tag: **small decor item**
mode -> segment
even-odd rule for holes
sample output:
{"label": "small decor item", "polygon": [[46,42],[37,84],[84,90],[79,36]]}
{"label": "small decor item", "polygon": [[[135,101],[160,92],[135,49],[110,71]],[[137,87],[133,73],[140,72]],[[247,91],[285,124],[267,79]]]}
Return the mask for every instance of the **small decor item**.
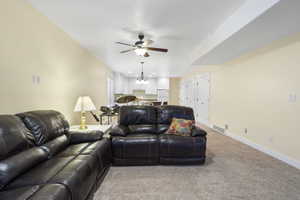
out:
{"label": "small decor item", "polygon": [[167,130],[165,134],[172,134],[182,136],[190,136],[191,134],[192,126],[194,123],[194,121],[193,120],[189,120],[177,118],[173,118],[172,121],[172,122],[168,130]]}
{"label": "small decor item", "polygon": [[80,129],[84,130],[87,129],[86,122],[86,115],[85,117],[86,111],[91,111],[96,110],[95,106],[92,101],[90,97],[88,96],[80,96],[77,101],[76,105],[74,109],[74,112],[81,112]]}

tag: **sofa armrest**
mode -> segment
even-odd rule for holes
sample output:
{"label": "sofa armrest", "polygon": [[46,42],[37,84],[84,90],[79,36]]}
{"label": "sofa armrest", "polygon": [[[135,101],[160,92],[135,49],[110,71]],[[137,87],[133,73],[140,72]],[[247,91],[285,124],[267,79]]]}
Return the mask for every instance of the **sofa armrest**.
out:
{"label": "sofa armrest", "polygon": [[125,137],[129,132],[129,131],[128,127],[121,125],[117,125],[115,126],[110,130],[109,134],[112,136],[121,136]]}
{"label": "sofa armrest", "polygon": [[207,134],[207,132],[202,129],[201,128],[194,125],[193,124],[191,136],[193,137],[200,136],[205,137]]}
{"label": "sofa armrest", "polygon": [[77,131],[69,131],[69,135],[70,141],[71,144],[75,144],[88,142],[92,142],[97,141],[102,139],[104,133],[102,131],[96,130],[92,130],[90,131],[83,132]]}

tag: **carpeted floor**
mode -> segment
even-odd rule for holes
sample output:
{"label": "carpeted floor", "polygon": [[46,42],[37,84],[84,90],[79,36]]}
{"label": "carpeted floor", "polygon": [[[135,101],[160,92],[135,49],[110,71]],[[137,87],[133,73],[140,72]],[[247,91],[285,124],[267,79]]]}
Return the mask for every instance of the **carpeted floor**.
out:
{"label": "carpeted floor", "polygon": [[300,200],[300,170],[289,166],[243,144],[209,130],[207,157],[207,161],[205,165],[201,166],[154,166],[132,167],[112,167],[104,181],[96,193],[94,200],[197,200],[296,200]]}

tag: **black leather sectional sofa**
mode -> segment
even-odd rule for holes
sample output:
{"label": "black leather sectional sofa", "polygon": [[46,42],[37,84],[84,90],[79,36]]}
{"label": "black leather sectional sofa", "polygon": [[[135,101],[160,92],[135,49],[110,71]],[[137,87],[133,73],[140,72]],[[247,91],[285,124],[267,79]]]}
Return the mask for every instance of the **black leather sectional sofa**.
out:
{"label": "black leather sectional sofa", "polygon": [[0,115],[0,200],[85,200],[90,198],[105,174],[111,163],[111,147],[109,139],[102,138],[103,133],[95,131],[89,134],[70,132],[68,123],[61,114],[55,111],[34,111],[15,115]]}
{"label": "black leather sectional sofa", "polygon": [[116,165],[165,164],[202,164],[205,160],[206,138],[206,132],[194,126],[191,137],[186,137],[163,134],[168,128],[173,117],[190,119],[194,120],[193,109],[184,107],[174,106],[155,107],[151,106],[125,106],[120,109],[119,124],[111,130],[111,139],[103,138],[103,133],[99,131],[84,133],[69,131],[69,125],[62,114],[56,111],[35,111],[11,115],[0,115],[0,200],[88,200],[92,198],[94,192],[98,187],[112,163]]}
{"label": "black leather sectional sofa", "polygon": [[200,164],[205,163],[206,139],[206,132],[203,130],[195,126],[193,127],[191,136],[181,136],[164,134],[168,129],[173,118],[182,118],[192,120],[194,119],[193,109],[187,107],[177,106],[162,106],[158,107],[152,106],[122,106],[120,109],[119,124],[111,130],[112,141],[113,163],[115,165],[128,165],[163,164],[179,164],[183,165]]}

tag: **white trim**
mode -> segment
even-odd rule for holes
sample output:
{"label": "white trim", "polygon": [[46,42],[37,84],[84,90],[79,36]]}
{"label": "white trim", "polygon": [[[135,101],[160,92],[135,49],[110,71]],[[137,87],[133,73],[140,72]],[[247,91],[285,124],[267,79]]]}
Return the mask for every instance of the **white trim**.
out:
{"label": "white trim", "polygon": [[[226,133],[221,133],[214,129],[212,129],[219,133],[223,135],[227,136],[242,143],[247,145],[253,148],[269,155],[273,157],[294,167],[298,169],[300,169],[300,161],[294,159],[288,156],[283,154],[267,148],[263,146],[253,142],[248,139],[244,137],[239,136],[235,134],[233,134],[227,131],[224,132]],[[206,124],[204,125],[206,125],[211,128],[212,128],[212,125]]]}

